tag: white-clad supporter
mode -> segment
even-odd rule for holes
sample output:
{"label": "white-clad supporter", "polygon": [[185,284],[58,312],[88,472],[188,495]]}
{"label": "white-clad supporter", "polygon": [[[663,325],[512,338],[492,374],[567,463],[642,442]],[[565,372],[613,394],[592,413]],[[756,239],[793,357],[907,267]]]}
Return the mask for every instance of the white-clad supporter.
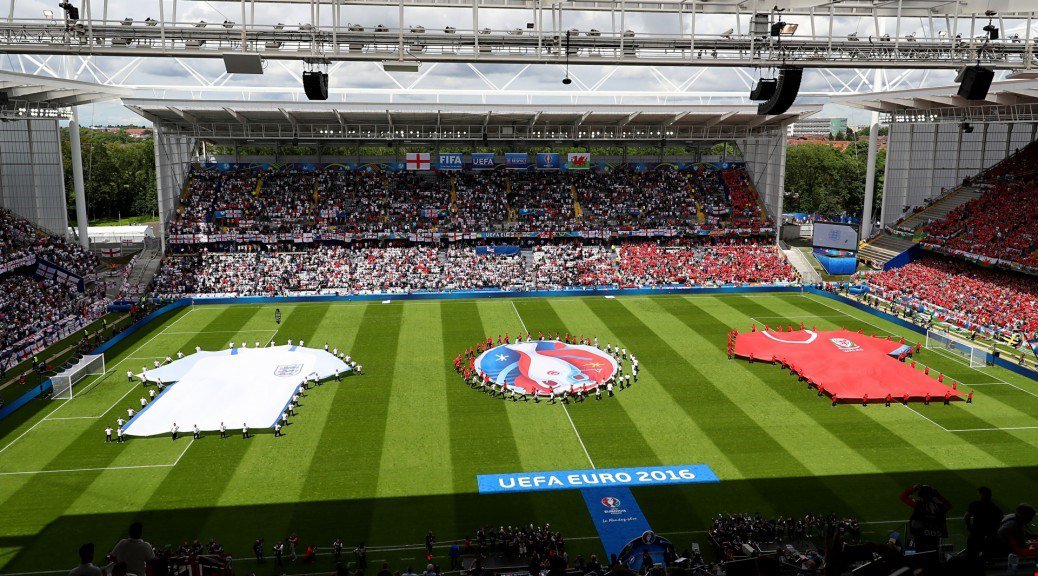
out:
{"label": "white-clad supporter", "polygon": [[86,543],[81,546],[78,551],[80,560],[80,564],[69,572],[69,576],[102,576],[102,570],[93,564],[95,553],[95,547],[93,543]]}
{"label": "white-clad supporter", "polygon": [[125,563],[129,572],[137,576],[146,576],[148,563],[155,559],[155,552],[151,544],[143,540],[143,527],[141,523],[137,522],[130,525],[128,537],[119,541],[108,555],[115,561]]}

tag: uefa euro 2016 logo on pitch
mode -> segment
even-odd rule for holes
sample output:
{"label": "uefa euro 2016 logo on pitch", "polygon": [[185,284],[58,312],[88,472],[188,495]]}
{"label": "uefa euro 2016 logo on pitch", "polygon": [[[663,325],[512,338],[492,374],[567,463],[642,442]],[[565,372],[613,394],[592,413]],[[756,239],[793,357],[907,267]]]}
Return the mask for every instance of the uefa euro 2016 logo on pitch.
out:
{"label": "uefa euro 2016 logo on pitch", "polygon": [[601,503],[607,508],[618,508],[622,502],[617,498],[608,496],[601,499]]}
{"label": "uefa euro 2016 logo on pitch", "polygon": [[274,375],[280,377],[287,377],[296,375],[300,373],[303,367],[303,364],[290,364],[286,365],[279,365],[275,368]]}
{"label": "uefa euro 2016 logo on pitch", "polygon": [[530,394],[548,395],[591,390],[613,377],[618,371],[618,364],[614,358],[592,346],[565,343],[556,341],[528,341],[497,346],[482,353],[475,361],[474,365],[479,374],[488,377],[492,383]]}

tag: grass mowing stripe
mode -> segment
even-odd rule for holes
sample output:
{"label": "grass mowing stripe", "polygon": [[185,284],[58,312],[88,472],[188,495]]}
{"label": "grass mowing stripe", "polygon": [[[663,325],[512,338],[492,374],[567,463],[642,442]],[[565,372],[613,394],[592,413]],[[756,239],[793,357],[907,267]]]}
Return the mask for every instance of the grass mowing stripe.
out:
{"label": "grass mowing stripe", "polygon": [[[764,363],[755,363],[755,372],[769,372],[774,375],[762,379],[767,385],[806,412],[833,437],[837,438],[849,448],[868,460],[880,470],[895,470],[908,464],[917,469],[939,469],[945,467],[934,458],[912,445],[900,442],[890,442],[887,450],[878,449],[877,438],[883,438],[886,432],[894,432],[865,414],[872,408],[886,408],[878,405],[863,409],[856,405],[832,408],[827,398],[818,398],[816,392],[800,382],[786,370]],[[733,309],[749,317],[758,317],[767,314],[783,323],[796,325],[795,318],[785,318],[780,310],[761,304],[759,299],[750,299],[743,296],[736,296],[726,301]],[[699,309],[694,302],[686,302],[690,309]],[[715,320],[718,326],[723,325]]]}
{"label": "grass mowing stripe", "polygon": [[[269,430],[257,430],[254,438],[247,442],[246,450],[220,495],[213,513],[207,519],[201,534],[235,534],[240,540],[224,544],[236,546],[231,551],[246,552],[249,537],[264,536],[268,541],[285,534],[290,528],[291,515],[272,515],[269,508],[255,504],[292,502],[304,499],[303,487],[307,473],[287,474],[272,462],[293,460],[298,470],[305,471],[311,467],[319,435],[325,424],[336,383],[312,387],[300,400],[297,415],[291,419],[283,438],[275,438]],[[329,308],[314,307],[303,309],[292,307],[283,308],[284,316],[280,326],[273,324],[274,305],[258,310],[254,318],[278,328],[277,341],[284,343],[290,338],[295,342],[303,340],[305,346],[320,349],[325,341],[316,337],[328,323]],[[240,534],[242,525],[263,527],[257,534]],[[204,450],[219,439],[207,437],[202,445],[191,450]],[[330,349],[339,346],[346,341],[329,340]],[[238,431],[236,424],[230,424],[232,433]],[[238,437],[225,440],[239,442]]]}
{"label": "grass mowing stripe", "polygon": [[308,543],[316,533],[328,541],[317,541],[326,547],[335,536],[342,536],[347,543],[372,540],[374,510],[376,503],[374,496],[379,480],[379,463],[383,452],[394,450],[384,442],[386,420],[403,312],[403,306],[365,305],[355,340],[347,347],[353,359],[364,366],[364,374],[347,378],[342,385],[336,386],[331,400],[332,410],[325,425],[321,430],[314,460],[306,474],[302,495],[309,503],[292,506],[290,531],[298,531]]}
{"label": "grass mowing stripe", "polygon": [[[515,443],[518,459],[513,465],[512,472],[578,469],[587,469],[591,467],[580,441],[561,404],[552,405],[532,402],[515,402],[499,398],[484,397],[484,401],[503,405],[509,433]],[[536,518],[543,518],[566,532],[585,534],[593,532],[582,497],[575,490],[530,494],[528,508],[519,511],[518,521],[522,523],[536,522]],[[523,323],[513,302],[506,300],[491,300],[478,304],[485,331],[496,340],[497,336],[508,333],[511,339],[522,327]]]}
{"label": "grass mowing stripe", "polygon": [[521,457],[503,403],[467,386],[452,369],[454,357],[487,337],[481,309],[475,301],[444,301],[440,303],[441,329],[447,385],[447,419],[449,426],[451,460],[454,494],[452,498],[454,533],[462,535],[473,533],[482,523],[513,524],[526,519],[525,512],[533,508],[533,497],[527,494],[480,496],[476,494],[476,475],[481,474],[517,472],[521,467]]}
{"label": "grass mowing stripe", "polygon": [[[777,393],[798,406],[821,427],[857,456],[868,460],[877,470],[890,471],[901,469],[920,470],[938,470],[946,467],[936,459],[922,450],[898,437],[899,430],[889,427],[870,417],[886,409],[875,405],[869,409],[861,409],[857,406],[830,407],[827,399],[819,399],[813,390],[809,390],[786,370],[777,368],[765,363],[754,364],[755,372],[762,372],[761,380]],[[733,309],[746,316],[759,317],[767,314],[786,323],[794,323],[792,319],[784,317],[779,309],[761,304],[762,299],[750,299],[739,296],[725,301]],[[891,495],[904,487],[897,485],[889,475],[878,486],[873,479],[866,486],[853,486],[855,491],[880,491]],[[694,302],[687,302],[687,307],[694,310],[699,309]],[[714,323],[723,330],[728,328],[715,318]],[[704,312],[698,318],[714,318]],[[894,417],[905,418],[899,413],[894,413]],[[718,346],[719,353],[724,351]]]}
{"label": "grass mowing stripe", "polygon": [[[629,391],[618,391],[613,399],[606,397],[601,401],[589,400],[582,404],[574,404],[569,407],[570,414],[593,460],[601,467],[612,467],[620,465],[655,465],[663,464],[618,400]],[[545,300],[516,302],[518,309],[529,326],[536,326],[535,330],[557,331],[563,334],[575,331],[576,327],[570,327],[561,317],[555,307]],[[596,335],[604,342],[619,342],[612,333],[600,334],[589,335],[593,339]],[[562,303],[558,305],[564,312],[577,307],[579,303]],[[626,430],[622,438],[610,434],[610,430]],[[632,456],[638,457],[640,461],[631,461]]]}
{"label": "grass mowing stripe", "polygon": [[[70,474],[46,474],[35,477],[30,485],[34,491],[42,489],[50,495],[45,504],[51,518],[67,515],[80,497],[91,492],[91,487],[98,481],[108,484],[125,498],[134,502],[133,507],[144,510],[142,517],[147,516],[167,505],[156,498],[164,486],[176,497],[197,504],[200,496],[204,501],[205,489],[185,491],[183,486],[191,484],[189,474],[197,474],[193,467],[186,466],[178,473],[176,468],[113,471],[109,473],[89,472]],[[120,450],[97,450],[103,436],[98,432],[104,425],[99,423],[79,436],[54,460],[66,461],[77,453],[90,455],[92,467],[102,467],[111,463],[119,456]],[[126,527],[112,523],[96,526],[84,517],[73,516],[84,524],[77,528],[101,542],[115,541]],[[49,537],[42,537],[25,548],[4,570],[17,570],[24,560],[27,568],[48,557],[40,547],[49,541]],[[221,326],[243,324],[248,315],[230,311],[212,322],[220,322]],[[20,501],[28,497],[22,490],[12,495],[3,505],[8,512],[16,511]],[[76,530],[75,522],[50,523],[41,533]],[[164,479],[154,491],[138,489],[144,487],[139,480],[141,476],[154,480],[164,475]],[[131,439],[125,447],[131,449],[157,442],[168,442],[168,439]],[[179,522],[173,523],[181,529],[163,537],[179,537],[189,531]],[[42,517],[38,510],[26,516],[38,519]],[[171,522],[162,522],[160,530],[170,528]],[[188,526],[199,525],[188,520]],[[183,438],[182,443],[191,441]],[[121,410],[121,405],[113,410]]]}
{"label": "grass mowing stripe", "polygon": [[[971,434],[965,441],[1004,463],[1013,466],[1027,466],[1033,461],[1030,457],[1038,440],[1028,441],[1024,435],[1029,431],[1016,432],[1012,431],[986,431],[982,434],[958,433],[956,434]],[[955,423],[944,428],[954,429],[969,429],[994,427],[992,422],[974,413],[978,407],[982,407],[985,400],[985,391],[979,391],[979,395],[971,406],[954,404],[950,407],[938,406],[951,412]],[[928,366],[937,355],[924,351],[919,359]],[[805,305],[804,309],[809,310],[824,306],[816,303],[815,305]],[[940,424],[944,423],[940,416],[931,416],[927,414]],[[987,397],[988,401],[998,401],[991,397]]]}
{"label": "grass mowing stripe", "polygon": [[[614,332],[621,329],[626,341],[636,343],[638,349],[649,350],[677,369],[675,374],[665,372],[656,376],[671,380],[665,387],[668,393],[686,395],[681,403],[689,412],[689,416],[701,422],[707,432],[721,448],[739,456],[732,459],[746,477],[777,472],[804,477],[814,496],[837,504],[840,511],[853,510],[849,503],[823,483],[811,477],[810,470],[781,446],[752,416],[721,391],[714,382],[678,352],[668,340],[662,337],[633,312],[623,300],[603,301],[590,300],[588,305],[602,317],[609,317],[607,324],[615,325]],[[765,494],[765,497],[779,501],[789,495]],[[719,420],[716,416],[718,409],[725,415],[724,421]],[[691,382],[678,375],[691,375]]]}
{"label": "grass mowing stripe", "polygon": [[[659,384],[650,372],[642,371],[631,388],[621,391],[617,389],[615,397],[573,406],[571,415],[601,467],[622,467],[634,465],[687,464],[702,462],[699,455],[688,455],[688,445],[702,441],[703,437],[695,434],[683,441],[690,430],[698,431],[698,427],[676,406],[661,406],[666,394],[659,394]],[[625,347],[623,340],[609,329],[583,302],[560,303],[544,300],[529,302],[531,308],[553,319],[544,324],[551,330],[572,331],[581,326],[582,336]],[[710,520],[699,512],[697,495],[687,486],[660,486],[634,490],[638,498],[669,502],[668,521],[676,515],[684,524],[705,525]],[[674,422],[659,422],[660,416],[669,410]],[[646,430],[658,432],[650,437],[657,442],[650,442]],[[658,529],[655,517],[647,517],[651,524]],[[654,402],[643,402],[651,391]],[[630,353],[638,356],[639,352],[629,348]],[[671,527],[677,523],[667,522]]]}

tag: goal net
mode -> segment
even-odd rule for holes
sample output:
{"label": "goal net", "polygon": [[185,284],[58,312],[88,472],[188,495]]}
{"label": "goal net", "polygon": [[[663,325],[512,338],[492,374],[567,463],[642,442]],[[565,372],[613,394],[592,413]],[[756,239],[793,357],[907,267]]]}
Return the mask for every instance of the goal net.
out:
{"label": "goal net", "polygon": [[992,363],[993,358],[991,352],[982,346],[948,332],[928,330],[926,334],[925,349],[931,349],[942,350],[960,357],[971,367],[982,367]]}
{"label": "goal net", "polygon": [[73,366],[51,377],[51,381],[53,389],[52,399],[72,399],[75,385],[85,377],[95,375],[102,375],[106,374],[104,354],[100,355],[85,355]]}

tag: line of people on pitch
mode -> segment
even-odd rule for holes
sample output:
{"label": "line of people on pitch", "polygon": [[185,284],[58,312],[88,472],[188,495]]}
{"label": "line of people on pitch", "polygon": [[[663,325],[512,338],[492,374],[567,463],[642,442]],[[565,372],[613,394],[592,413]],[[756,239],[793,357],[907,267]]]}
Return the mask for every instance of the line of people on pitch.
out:
{"label": "line of people on pitch", "polygon": [[[288,425],[288,417],[296,414],[295,409],[299,407],[298,398],[304,396],[310,385],[322,384],[314,373],[304,378],[294,392],[291,400],[279,417],[273,427],[275,437],[284,436],[283,428]],[[110,424],[105,429],[105,443],[122,443],[126,442],[124,425],[136,415],[134,408],[127,408],[127,419],[118,418],[114,430]],[[356,374],[361,375],[363,367],[344,352],[336,348],[331,349],[326,341],[323,349],[348,365]],[[148,397],[141,396],[139,400],[142,411],[163,392],[166,386],[159,377],[154,380],[155,386],[148,390]],[[174,421],[169,429],[173,441],[180,436],[180,426]],[[138,377],[142,387],[147,387],[149,381],[145,375],[147,368],[143,366]],[[155,370],[173,361],[171,355],[166,355],[164,362],[153,360]],[[245,421],[242,425],[242,439],[251,438],[249,425]],[[193,440],[201,439],[201,431],[195,423],[192,428]],[[221,439],[228,437],[226,424],[221,421],[219,430]],[[128,382],[133,383],[136,379],[131,369],[127,373]],[[340,383],[342,376],[336,367],[333,378]],[[177,360],[184,358],[183,352],[177,351]],[[271,347],[276,345],[272,338],[267,345]],[[242,341],[241,348],[248,348],[247,342]],[[304,342],[301,338],[297,346],[304,347]],[[197,345],[194,352],[198,353],[203,350]],[[255,348],[262,347],[259,341],[255,341]],[[292,346],[294,341],[288,338],[287,345]],[[229,348],[234,349],[236,344],[230,341]]]}
{"label": "line of people on pitch", "polygon": [[[817,388],[817,397],[824,397],[828,392],[823,384],[816,383],[800,369],[773,355],[768,362],[790,370],[790,375],[798,376],[798,381],[807,383],[808,389]],[[904,364],[912,359],[910,365],[911,369],[917,369],[917,363],[912,357],[921,352],[922,346],[918,343],[914,345],[908,345],[908,349],[899,353],[896,359]],[[899,401],[906,406],[912,397],[906,392],[899,398],[888,392],[882,400],[887,408]],[[734,358],[735,343],[739,333],[737,329],[733,329],[728,334],[727,353],[729,361]],[[945,390],[943,397],[943,405],[950,405],[952,398],[952,392],[958,390],[958,382],[952,379],[950,390]],[[929,406],[934,397],[927,391],[923,397],[924,405]],[[860,400],[865,408],[872,400],[867,393],[864,393]],[[841,398],[833,393],[831,397],[832,406],[836,407],[840,402]],[[967,404],[973,404],[973,391],[969,390],[966,399]],[[938,383],[945,383],[945,377],[943,373],[938,373],[937,379]],[[752,363],[757,360],[766,361],[762,358],[755,358],[751,352],[748,361]],[[923,371],[926,376],[930,376],[931,371],[929,366],[923,366]],[[771,331],[770,325],[765,325],[764,331]],[[751,332],[756,332],[756,325],[751,325]],[[805,325],[801,322],[799,330],[805,330]],[[782,326],[777,326],[775,331],[782,332]],[[843,398],[843,400],[859,400],[859,398]],[[906,340],[902,337],[899,343],[906,344]],[[794,327],[790,325],[787,332],[792,332]],[[863,335],[863,330],[859,328],[858,333]],[[813,325],[811,331],[817,331]],[[879,337],[873,333],[872,338]]]}
{"label": "line of people on pitch", "polygon": [[[608,397],[614,396],[614,380],[619,391],[631,386],[638,380],[639,360],[624,347],[607,343],[603,349],[597,337],[592,338],[578,337],[567,333],[563,336],[558,332],[545,334],[539,331],[535,341],[552,340],[577,345],[593,346],[604,351],[616,360],[618,368],[617,373],[601,381],[596,380],[593,389],[596,400],[601,400],[604,391]],[[455,357],[454,363],[456,371],[469,386],[491,396],[506,400],[530,402],[530,394],[514,386],[508,386],[506,382],[495,382],[475,366],[475,360],[484,352],[495,346],[493,338],[489,336],[484,340]],[[554,404],[558,401],[565,403],[585,401],[589,395],[589,386],[584,386],[579,389],[574,385],[569,388],[557,393],[555,387],[542,394],[541,390],[534,390],[532,398],[535,403],[539,403],[543,397],[549,404]],[[509,333],[497,336],[497,346],[511,344],[511,339]],[[520,331],[516,336],[515,343],[535,340],[529,332],[524,336]],[[628,362],[628,373],[624,374],[624,361]]]}

